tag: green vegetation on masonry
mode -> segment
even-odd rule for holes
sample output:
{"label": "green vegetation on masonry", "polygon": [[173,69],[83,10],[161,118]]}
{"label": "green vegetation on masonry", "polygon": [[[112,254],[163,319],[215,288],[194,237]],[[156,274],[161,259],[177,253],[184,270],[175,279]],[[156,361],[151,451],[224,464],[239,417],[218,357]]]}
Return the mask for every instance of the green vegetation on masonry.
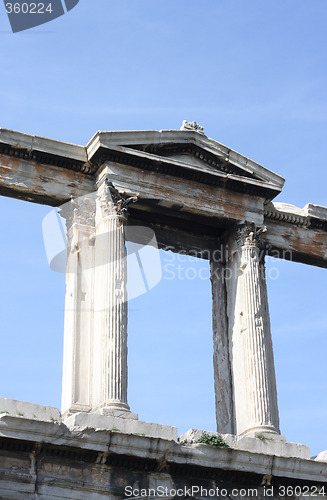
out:
{"label": "green vegetation on masonry", "polygon": [[261,440],[263,441],[266,440],[273,440],[273,438],[271,437],[267,437],[265,436],[261,433],[259,433],[256,437]]}
{"label": "green vegetation on masonry", "polygon": [[229,446],[225,441],[220,435],[216,436],[214,435],[210,435],[206,433],[204,433],[196,442],[196,443],[200,443],[207,444],[211,446],[223,447],[224,448],[229,448]]}

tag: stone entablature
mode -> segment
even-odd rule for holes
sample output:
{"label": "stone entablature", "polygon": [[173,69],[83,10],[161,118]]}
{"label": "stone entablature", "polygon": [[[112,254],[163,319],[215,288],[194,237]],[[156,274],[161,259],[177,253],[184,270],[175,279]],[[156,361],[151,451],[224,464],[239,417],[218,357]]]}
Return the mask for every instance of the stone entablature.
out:
{"label": "stone entablature", "polygon": [[[289,258],[287,250],[292,249],[294,260],[327,268],[327,235],[326,208],[310,204],[303,209],[289,210],[290,205],[268,204],[283,188],[284,179],[253,161],[195,130],[127,131],[97,132],[85,147],[0,128],[0,194],[57,207],[73,198],[96,192],[96,175],[101,165],[107,163],[112,169],[112,181],[119,190],[135,193],[139,196],[139,202],[130,210],[133,216],[128,224],[136,220],[157,229],[159,245],[166,245],[165,218],[169,216],[170,236],[175,232],[176,247],[189,251],[191,246],[189,241],[199,237],[208,248],[210,236],[219,237],[220,227],[226,228],[226,220],[236,223],[249,222],[267,226],[268,230],[265,236],[272,249],[271,255],[275,256],[278,250],[280,258]],[[159,196],[158,176],[165,180],[165,188]],[[291,228],[293,226],[301,227],[301,234]],[[144,183],[139,182],[139,172],[144,177]]]}

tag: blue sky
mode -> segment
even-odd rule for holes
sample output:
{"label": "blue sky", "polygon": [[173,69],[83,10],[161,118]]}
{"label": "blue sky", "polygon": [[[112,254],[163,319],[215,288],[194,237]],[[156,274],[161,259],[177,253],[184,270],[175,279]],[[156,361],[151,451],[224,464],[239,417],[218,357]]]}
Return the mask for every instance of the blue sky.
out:
{"label": "blue sky", "polygon": [[[97,130],[164,129],[179,128],[183,119],[194,120],[204,126],[207,135],[255,160],[286,178],[286,185],[278,199],[302,207],[308,202],[327,205],[325,144],[327,124],[327,73],[326,30],[327,6],[325,0],[302,1],[210,0],[199,2],[192,0],[130,0],[89,2],[81,0],[75,9],[61,18],[33,30],[12,35],[3,4],[0,5],[1,74],[0,93],[0,126],[84,145]],[[139,413],[139,419],[177,425],[180,433],[192,427],[215,430],[212,365],[211,312],[210,284],[208,280],[163,280],[154,290],[130,303],[129,344],[129,399],[132,410]],[[1,308],[0,395],[60,407],[64,295],[64,277],[48,269],[43,247],[41,223],[49,208],[0,197],[2,234],[1,285]],[[288,440],[309,444],[312,456],[327,448],[326,421],[327,414],[325,361],[327,348],[326,285],[327,271],[303,265],[270,260],[267,267],[278,267],[279,279],[268,281],[282,432]],[[201,267],[207,265],[200,261],[189,265]],[[163,264],[168,255],[162,254]]]}

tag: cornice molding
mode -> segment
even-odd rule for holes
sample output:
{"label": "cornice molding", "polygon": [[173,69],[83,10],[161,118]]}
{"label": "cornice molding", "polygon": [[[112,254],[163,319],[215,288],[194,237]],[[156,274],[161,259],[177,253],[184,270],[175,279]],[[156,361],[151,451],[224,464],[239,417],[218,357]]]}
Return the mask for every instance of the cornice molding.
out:
{"label": "cornice molding", "polygon": [[302,209],[289,204],[279,203],[269,203],[264,210],[264,218],[305,228],[317,229],[322,231],[327,232],[327,208],[322,206],[308,204]]}
{"label": "cornice molding", "polygon": [[264,181],[270,183],[281,190],[285,181],[281,176],[257,163],[241,154],[206,136],[194,130],[162,130],[160,131],[98,131],[92,138],[87,145],[88,158],[91,159],[101,146],[107,147],[124,145],[126,147],[133,148],[146,147],[150,145],[158,146],[187,145],[191,144],[199,147],[203,152],[207,152],[222,160],[242,169],[242,171],[251,175],[253,174]]}
{"label": "cornice molding", "polygon": [[92,167],[90,164],[86,163],[66,157],[50,153],[38,151],[39,150],[30,150],[4,143],[0,143],[0,154],[6,155],[11,157],[33,162],[38,163],[46,164],[63,168],[86,174],[92,174]]}
{"label": "cornice molding", "polygon": [[107,162],[111,162],[134,167],[147,171],[151,171],[165,175],[173,176],[193,181],[198,183],[223,187],[233,191],[241,192],[270,199],[274,198],[281,191],[277,187],[265,182],[252,178],[225,172],[220,170],[200,168],[182,161],[167,157],[156,155],[135,149],[128,148],[121,146],[102,147],[93,155],[92,162],[96,171]]}

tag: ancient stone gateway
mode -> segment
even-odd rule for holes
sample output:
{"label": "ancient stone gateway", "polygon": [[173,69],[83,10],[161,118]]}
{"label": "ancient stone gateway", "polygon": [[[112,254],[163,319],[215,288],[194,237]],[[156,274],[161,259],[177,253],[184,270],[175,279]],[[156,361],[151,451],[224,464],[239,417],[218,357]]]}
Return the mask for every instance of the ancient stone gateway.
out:
{"label": "ancient stone gateway", "polygon": [[[274,476],[278,484],[321,485],[327,478],[327,466],[321,461],[311,461],[308,447],[287,442],[280,434],[275,374],[265,274],[265,256],[269,255],[327,268],[327,208],[308,203],[303,209],[271,201],[283,190],[283,178],[205,135],[202,126],[184,121],[181,130],[97,132],[85,147],[0,129],[0,194],[60,208],[67,225],[67,272],[62,405],[61,414],[55,409],[1,399],[0,435],[4,451],[14,444],[15,456],[2,452],[4,466],[0,470],[0,490],[6,498],[92,498],[124,498],[129,496],[122,485],[135,484],[135,471],[152,466],[152,475],[142,471],[143,484],[168,484],[171,488],[181,484],[180,467],[187,471],[185,485],[191,484],[195,468],[203,484],[209,469],[217,470],[227,488],[231,487],[231,476],[238,486],[249,484],[259,488],[259,497]],[[168,248],[209,259],[211,273],[215,387],[217,431],[231,448],[214,450],[207,445],[193,444],[204,432],[193,429],[177,440],[177,428],[139,421],[128,405],[127,382],[127,297],[126,234],[141,244],[146,239],[140,227],[154,230],[159,248]],[[24,409],[24,418],[15,417],[17,407]],[[12,460],[25,466],[17,471],[12,468]],[[198,491],[187,497],[200,498]],[[117,471],[123,462],[124,472]],[[243,472],[248,474],[244,484]]]}

